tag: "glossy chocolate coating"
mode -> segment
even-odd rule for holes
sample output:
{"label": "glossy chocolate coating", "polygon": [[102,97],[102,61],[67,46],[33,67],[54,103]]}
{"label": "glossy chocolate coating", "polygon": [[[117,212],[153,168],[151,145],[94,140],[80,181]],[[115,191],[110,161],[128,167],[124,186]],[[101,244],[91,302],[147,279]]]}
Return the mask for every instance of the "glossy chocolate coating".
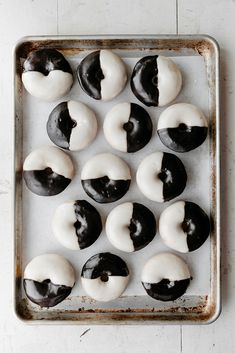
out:
{"label": "glossy chocolate coating", "polygon": [[130,221],[129,229],[130,231],[130,238],[132,239],[135,251],[142,249],[144,247],[152,241],[156,233],[156,222],[155,218],[153,214],[148,208],[141,204],[137,203],[133,203],[133,210],[132,217]]}
{"label": "glossy chocolate coating", "polygon": [[139,60],[136,64],[133,70],[131,78],[131,88],[135,96],[143,103],[147,106],[158,106],[159,95],[158,84],[158,70],[157,61],[158,55],[152,56],[147,56]]}
{"label": "glossy chocolate coating", "polygon": [[42,74],[46,76],[48,75],[50,71],[56,70],[60,70],[72,74],[72,71],[70,66],[68,62],[60,52],[54,49],[41,49],[33,51],[32,51],[28,56],[23,65],[23,72],[33,71],[37,71],[42,73]]}
{"label": "glossy chocolate coating", "polygon": [[129,275],[129,271],[125,262],[118,256],[108,252],[104,252],[106,253],[100,253],[93,256],[89,259],[88,260],[83,267],[82,270],[81,276],[88,279],[94,279],[105,275],[110,276],[124,276],[124,277]]}
{"label": "glossy chocolate coating", "polygon": [[182,229],[187,235],[187,243],[189,251],[193,251],[197,249],[205,242],[209,235],[210,231],[210,221],[207,215],[197,204],[191,202],[185,201],[185,215],[184,220],[182,224]]}
{"label": "glossy chocolate coating", "polygon": [[88,202],[84,200],[74,202],[74,207],[75,215],[77,220],[74,224],[79,245],[80,249],[86,248],[93,244],[98,238],[102,230],[102,223],[100,215],[96,209]]}
{"label": "glossy chocolate coating", "polygon": [[36,281],[29,279],[24,279],[23,282],[24,289],[28,298],[34,303],[39,305],[42,307],[52,307],[58,304],[64,300],[71,292],[72,288],[64,285],[60,285],[54,284],[48,279],[41,282]]}
{"label": "glossy chocolate coating", "polygon": [[81,180],[83,188],[88,195],[97,202],[100,203],[108,203],[113,202],[119,199],[125,195],[129,188],[131,180],[112,180],[110,179],[106,176],[103,177],[91,179]]}
{"label": "glossy chocolate coating", "polygon": [[186,279],[177,281],[171,281],[171,282],[167,279],[162,279],[160,282],[156,283],[148,283],[142,282],[142,284],[146,291],[148,295],[157,300],[164,301],[171,301],[175,300],[180,297],[185,293],[190,282],[190,278]]}
{"label": "glossy chocolate coating", "polygon": [[71,179],[65,177],[54,172],[49,168],[47,168],[43,170],[37,170],[23,171],[23,176],[26,184],[29,189],[34,193],[40,196],[52,196],[58,194],[64,190],[70,183]]}
{"label": "glossy chocolate coating", "polygon": [[165,146],[176,152],[187,152],[192,150],[196,148],[202,144],[206,140],[208,128],[207,127],[189,126],[184,125],[186,124],[181,124],[176,128],[170,128],[160,129],[157,131],[160,139]]}

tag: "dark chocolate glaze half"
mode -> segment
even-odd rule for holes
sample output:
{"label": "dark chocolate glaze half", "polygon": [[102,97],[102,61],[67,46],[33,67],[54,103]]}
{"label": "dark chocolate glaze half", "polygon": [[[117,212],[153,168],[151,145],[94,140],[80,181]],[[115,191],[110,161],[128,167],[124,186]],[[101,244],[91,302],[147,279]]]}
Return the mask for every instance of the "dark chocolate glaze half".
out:
{"label": "dark chocolate glaze half", "polygon": [[81,276],[88,279],[93,279],[98,278],[104,276],[123,276],[125,277],[129,275],[129,271],[127,266],[125,262],[118,256],[108,252],[104,252],[106,253],[100,253],[93,256],[89,259],[88,260],[83,267],[82,270]]}
{"label": "dark chocolate glaze half", "polygon": [[158,106],[159,97],[158,82],[158,70],[157,61],[158,55],[152,56],[147,56],[139,60],[136,64],[133,70],[130,83],[132,91],[137,98],[143,103],[147,106]]}
{"label": "dark chocolate glaze half", "polygon": [[172,281],[172,282],[167,279],[162,279],[160,282],[156,283],[148,283],[142,282],[142,284],[146,291],[148,295],[157,300],[164,301],[171,301],[175,300],[180,297],[185,293],[190,282],[190,278],[186,279],[185,279],[177,281]]}
{"label": "dark chocolate glaze half", "polygon": [[43,170],[41,170],[23,171],[23,176],[26,184],[29,189],[34,193],[40,196],[52,196],[60,193],[70,184],[71,180],[71,179],[65,177],[54,172],[53,172],[51,168],[47,168]]}
{"label": "dark chocolate glaze half", "polygon": [[155,218],[153,214],[148,208],[141,204],[137,203],[133,203],[133,210],[132,217],[130,221],[129,229],[130,231],[130,238],[132,239],[135,251],[142,249],[144,247],[152,241],[156,233],[156,222]]}
{"label": "dark chocolate glaze half", "polygon": [[71,117],[69,113],[67,102],[63,102],[56,106],[50,114],[47,123],[47,131],[48,135],[52,142],[56,144],[58,146],[65,149],[69,149],[70,142],[70,138],[72,130],[77,124]]}
{"label": "dark chocolate glaze half", "polygon": [[74,210],[76,218],[76,222],[74,224],[75,229],[80,249],[84,249],[88,247],[94,243],[98,238],[102,230],[102,223],[100,215],[94,206],[85,200],[77,200],[74,204]]}
{"label": "dark chocolate glaze half", "polygon": [[101,80],[105,78],[104,77],[101,67],[100,62],[100,51],[95,51],[86,56],[81,62],[78,67],[77,72],[78,80],[81,87],[88,95],[97,100],[101,100]]}
{"label": "dark chocolate glaze half", "polygon": [[185,204],[185,215],[184,220],[182,224],[182,229],[187,235],[187,243],[189,251],[193,251],[197,249],[205,242],[209,235],[210,231],[210,222],[209,218],[205,212],[195,203],[186,201]]}
{"label": "dark chocolate glaze half", "polygon": [[183,164],[180,159],[176,156],[170,153],[165,152],[163,155],[161,170],[158,176],[163,183],[163,197],[164,201],[168,201],[176,197],[181,194],[184,190],[186,185],[187,180],[187,176],[185,168]]}
{"label": "dark chocolate glaze half", "polygon": [[60,52],[54,49],[41,49],[33,51],[28,55],[28,56],[23,65],[23,73],[25,72],[32,71],[36,71],[40,72],[44,75],[46,76],[50,73],[48,72],[55,70],[59,70],[72,74],[72,70],[69,63],[68,62]]}
{"label": "dark chocolate glaze half", "polygon": [[71,292],[72,288],[64,285],[53,284],[49,279],[47,279],[41,282],[36,281],[29,279],[24,279],[23,282],[24,289],[27,296],[33,303],[37,304],[42,307],[52,307],[58,304],[64,300]]}
{"label": "dark chocolate glaze half", "polygon": [[81,180],[83,188],[88,195],[97,202],[100,203],[108,203],[113,202],[118,200],[125,195],[129,188],[131,180],[114,180],[110,179],[106,176],[103,177],[91,179]]}
{"label": "dark chocolate glaze half", "polygon": [[127,134],[127,152],[135,152],[139,150],[145,146],[150,140],[152,135],[152,130],[153,128],[151,119],[149,115],[146,110],[137,104],[131,102],[130,116],[128,122],[123,125],[124,130],[126,130]]}
{"label": "dark chocolate glaze half", "polygon": [[184,124],[180,124],[177,128],[168,128],[160,129],[157,131],[160,139],[165,146],[172,150],[176,152],[187,152],[192,150],[196,148],[202,144],[205,140],[207,136],[208,129],[207,127],[189,126]]}

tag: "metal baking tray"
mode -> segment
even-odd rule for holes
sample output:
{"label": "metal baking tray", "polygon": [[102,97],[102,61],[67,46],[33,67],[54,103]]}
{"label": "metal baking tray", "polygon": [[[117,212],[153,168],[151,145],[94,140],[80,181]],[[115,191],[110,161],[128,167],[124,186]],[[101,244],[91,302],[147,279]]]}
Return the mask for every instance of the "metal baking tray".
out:
{"label": "metal baking tray", "polygon": [[[221,309],[220,286],[220,154],[219,127],[219,49],[215,40],[207,36],[141,36],[83,36],[27,37],[18,42],[14,50],[15,157],[14,228],[15,245],[14,252],[14,300],[15,312],[19,318],[32,323],[121,324],[179,324],[188,323],[193,324],[211,323],[218,317]],[[108,242],[104,233],[91,247],[82,251],[74,252],[62,248],[53,237],[50,225],[50,221],[56,206],[65,200],[79,198],[89,199],[82,189],[79,176],[84,161],[95,153],[109,151],[119,155],[129,163],[133,174],[132,185],[129,192],[120,200],[112,204],[104,205],[96,205],[104,220],[109,210],[118,204],[128,200],[138,200],[148,206],[155,213],[157,221],[161,211],[167,206],[146,200],[137,189],[134,176],[136,167],[144,156],[155,150],[168,150],[160,142],[156,135],[156,122],[160,113],[164,108],[146,108],[153,120],[154,132],[151,142],[142,150],[132,155],[114,151],[104,140],[102,133],[102,123],[104,115],[112,106],[120,101],[130,101],[137,102],[128,85],[118,98],[108,103],[97,102],[86,96],[78,86],[77,78],[70,94],[59,101],[74,99],[83,101],[96,111],[98,119],[99,134],[95,142],[83,152],[71,153],[77,169],[77,175],[68,188],[61,194],[48,198],[39,197],[29,192],[22,181],[22,164],[25,157],[32,149],[50,143],[45,127],[49,112],[58,102],[50,103],[40,102],[26,93],[22,86],[21,77],[22,63],[30,51],[39,48],[56,48],[64,54],[75,71],[79,61],[90,51],[107,47],[118,53],[126,63],[130,72],[134,64],[140,57],[150,54],[160,54],[173,57],[174,61],[179,65],[183,75],[183,89],[175,102],[187,102],[196,104],[204,111],[209,120],[209,137],[203,145],[194,151],[179,155],[186,167],[189,179],[185,192],[177,199],[186,199],[197,202],[210,214],[213,226],[210,237],[204,245],[196,251],[182,256],[188,263],[191,269],[193,280],[186,294],[181,298],[173,302],[159,302],[147,296],[140,282],[140,272],[143,263],[154,254],[166,249],[158,234],[150,245],[138,252],[131,254],[122,253],[114,249]],[[70,296],[63,302],[53,308],[40,308],[28,301],[22,288],[22,276],[25,265],[32,257],[47,252],[57,252],[67,257],[75,268],[77,273],[77,283]],[[129,286],[119,299],[108,303],[95,302],[86,296],[81,287],[79,275],[82,266],[90,256],[101,251],[110,251],[120,255],[128,263],[132,276]]]}

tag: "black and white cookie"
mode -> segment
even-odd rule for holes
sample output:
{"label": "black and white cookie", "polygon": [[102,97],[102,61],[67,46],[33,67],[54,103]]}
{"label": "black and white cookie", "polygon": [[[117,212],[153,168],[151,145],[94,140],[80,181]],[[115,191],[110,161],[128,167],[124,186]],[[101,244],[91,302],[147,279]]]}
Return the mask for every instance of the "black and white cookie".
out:
{"label": "black and white cookie", "polygon": [[129,280],[129,272],[128,268],[126,264],[119,256],[107,252],[105,253],[100,253],[93,256],[86,262],[82,269],[81,278],[81,282],[84,289],[87,294],[92,298],[98,301],[107,302],[116,299],[121,296],[127,285]]}
{"label": "black and white cookie", "polygon": [[61,302],[70,294],[75,282],[75,276],[73,268],[71,265],[63,256],[55,254],[45,254],[36,257],[31,260],[26,267],[24,273],[23,285],[27,297],[34,303],[42,307],[53,307]]}
{"label": "black and white cookie", "polygon": [[93,199],[97,202],[102,203],[108,203],[113,202],[119,199],[125,195],[129,188],[131,180],[131,176],[129,167],[123,160],[116,156],[110,153],[102,153],[95,156],[88,160],[84,166],[81,173],[81,179],[82,185],[86,193]]}
{"label": "black and white cookie", "polygon": [[127,79],[127,75],[126,68],[124,63],[119,56],[110,50],[103,49],[91,53],[84,58],[79,65],[77,70],[78,80],[82,88],[88,95],[97,100],[102,100],[107,101],[112,99],[118,95],[124,88],[126,84]]}
{"label": "black and white cookie", "polygon": [[47,146],[35,150],[30,153],[26,158],[23,165],[23,176],[26,184],[29,189],[34,193],[40,196],[52,196],[61,193],[70,183],[74,175],[74,167],[72,161],[69,156],[59,149],[59,148],[51,146]]}
{"label": "black and white cookie", "polygon": [[184,190],[186,185],[187,180],[187,176],[185,168],[183,164],[180,159],[176,156],[170,153],[162,152],[156,152],[146,156],[137,169],[136,180],[139,188],[144,195],[149,199],[153,201],[162,202],[168,201],[176,197],[181,194]]}
{"label": "black and white cookie", "polygon": [[191,276],[187,265],[181,258],[171,253],[160,253],[150,258],[144,266],[141,277],[142,284],[148,295],[157,300],[164,301],[171,301],[175,300],[183,295],[186,291],[190,283]]}
{"label": "black and white cookie", "polygon": [[49,137],[53,143],[62,148],[67,149],[73,151],[77,151],[82,149],[89,145],[95,137],[97,132],[97,122],[96,117],[93,111],[84,104],[80,102],[74,101],[70,101],[66,102],[63,102],[57,105],[50,114],[47,124],[47,132]]}
{"label": "black and white cookie", "polygon": [[196,148],[202,144],[205,140],[207,136],[208,130],[208,125],[207,120],[204,114],[195,106],[191,104],[185,103],[178,103],[169,107],[161,113],[158,122],[157,131],[160,139],[165,146],[176,152],[187,152],[192,150]]}
{"label": "black and white cookie", "polygon": [[117,206],[110,212],[107,218],[106,223],[106,233],[109,240],[113,246],[120,250],[127,252],[133,252],[142,249],[152,241],[156,233],[156,221],[154,216],[152,212],[146,207],[139,203],[135,203],[128,202]]}
{"label": "black and white cookie", "polygon": [[62,204],[56,209],[52,222],[52,226],[53,232],[58,241],[65,247],[72,250],[77,250],[84,249],[88,247],[94,243],[98,238],[102,230],[102,223],[100,215],[94,206],[85,200],[78,200],[74,201],[69,201]]}
{"label": "black and white cookie", "polygon": [[182,83],[182,78],[181,73],[178,67],[170,58],[163,56],[154,55],[144,57],[138,61],[133,70],[131,81],[131,88],[136,97],[143,103],[147,106],[164,106],[168,104],[176,98],[179,93],[181,89]]}
{"label": "black and white cookie", "polygon": [[134,103],[119,103],[110,110],[106,116],[103,127],[105,137],[111,146],[116,149],[123,152],[135,152],[139,150],[145,146],[149,141],[151,139],[153,126],[152,127],[152,122],[150,117],[146,110],[139,105]]}
{"label": "black and white cookie", "polygon": [[42,100],[49,101],[53,101],[63,97],[69,92],[73,83],[73,77],[71,68],[68,62],[60,52],[54,49],[40,49],[31,52],[28,56],[23,65],[22,81],[26,90],[33,96]]}
{"label": "black and white cookie", "polygon": [[188,201],[178,201],[165,209],[162,213],[159,220],[159,232],[165,244],[171,248],[175,250],[180,252],[185,253],[193,251],[197,249],[205,242],[209,235],[210,231],[210,222],[209,218],[205,212],[196,204]]}

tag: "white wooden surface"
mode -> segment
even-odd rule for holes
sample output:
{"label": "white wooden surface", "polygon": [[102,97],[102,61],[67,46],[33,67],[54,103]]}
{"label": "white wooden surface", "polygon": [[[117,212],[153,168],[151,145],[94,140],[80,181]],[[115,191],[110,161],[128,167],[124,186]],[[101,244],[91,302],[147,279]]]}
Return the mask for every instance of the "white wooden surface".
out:
{"label": "white wooden surface", "polygon": [[[235,28],[234,24],[235,12],[235,1],[229,0],[49,0],[0,0],[0,135],[0,303],[0,353],[73,353],[77,352],[82,353],[104,352],[123,353],[130,351],[136,353],[210,353],[235,352],[235,336],[233,332],[235,305],[235,236],[233,230],[235,226],[234,210],[235,206],[235,142],[235,101],[234,97],[235,83]],[[16,40],[24,35],[57,34],[107,34],[110,33],[136,33],[157,34],[180,33],[203,33],[213,35],[221,45],[222,63],[222,193],[223,293],[223,311],[217,322],[208,326],[164,326],[134,326],[130,327],[120,326],[105,327],[57,326],[27,326],[20,322],[14,315],[12,308],[12,257],[13,241],[11,220],[12,174],[13,113],[12,106],[12,47]]]}

